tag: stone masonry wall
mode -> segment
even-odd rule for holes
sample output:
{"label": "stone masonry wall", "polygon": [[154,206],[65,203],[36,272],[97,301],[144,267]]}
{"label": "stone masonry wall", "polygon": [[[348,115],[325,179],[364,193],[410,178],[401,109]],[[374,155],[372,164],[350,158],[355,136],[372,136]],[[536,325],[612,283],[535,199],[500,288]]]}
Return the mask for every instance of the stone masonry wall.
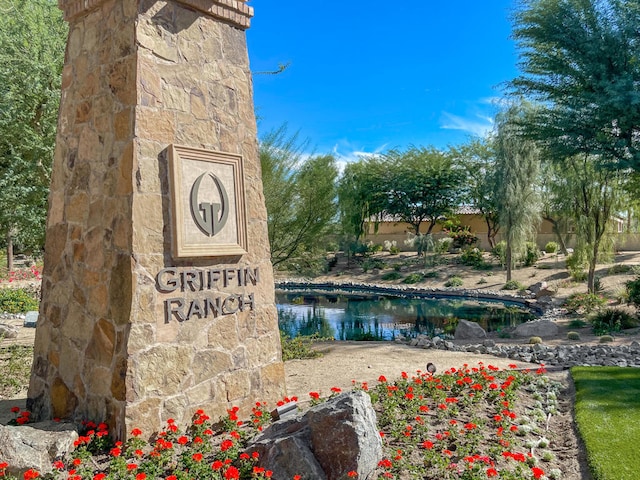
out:
{"label": "stone masonry wall", "polygon": [[[281,359],[258,154],[250,74],[243,26],[221,16],[248,12],[238,0],[187,0],[183,2],[147,0],[91,0],[86,10],[66,10],[70,23],[56,151],[51,187],[41,308],[28,404],[37,417],[106,420],[119,438],[136,426],[151,435],[170,417],[185,423],[199,407],[216,418],[232,405],[250,407],[255,400],[273,401],[284,395],[284,371]],[[171,220],[166,148],[171,144],[243,154],[249,252],[243,256],[177,260],[171,257]],[[182,271],[193,269],[259,269],[259,282],[242,286],[233,282],[210,293],[221,296],[254,294],[253,309],[212,318],[166,319],[163,311],[167,294],[157,289],[156,276],[166,266]],[[188,290],[181,293],[187,301],[203,293]]]}

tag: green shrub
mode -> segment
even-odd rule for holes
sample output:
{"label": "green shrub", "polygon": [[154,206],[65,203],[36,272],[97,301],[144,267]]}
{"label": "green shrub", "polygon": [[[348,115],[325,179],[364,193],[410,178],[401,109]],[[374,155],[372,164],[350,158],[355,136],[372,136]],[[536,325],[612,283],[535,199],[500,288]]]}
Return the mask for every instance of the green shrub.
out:
{"label": "green shrub", "polygon": [[424,276],[420,273],[412,273],[407,276],[403,281],[403,283],[408,284],[413,284],[418,283],[423,280]]}
{"label": "green shrub", "polygon": [[594,334],[599,335],[619,332],[621,330],[631,328],[638,326],[638,319],[623,310],[617,309],[607,309],[596,314],[591,320],[591,322]]}
{"label": "green shrub", "polygon": [[633,268],[633,266],[626,264],[616,264],[608,268],[607,272],[609,275],[624,274],[632,272]]}
{"label": "green shrub", "polygon": [[464,265],[478,267],[484,264],[483,254],[481,250],[477,248],[467,248],[462,251],[461,257],[461,263]]}
{"label": "green shrub", "polygon": [[614,340],[614,338],[610,335],[602,335],[599,340],[600,343],[606,343],[613,342]]}
{"label": "green shrub", "polygon": [[477,283],[480,284],[485,284],[489,282],[485,279],[487,278],[481,277]]}
{"label": "green shrub", "polygon": [[563,305],[571,312],[578,313],[584,313],[588,314],[596,311],[602,308],[606,303],[606,298],[598,294],[586,293],[577,293],[569,296]]}
{"label": "green shrub", "polygon": [[453,241],[453,239],[449,237],[444,237],[446,238],[441,238],[436,242],[435,243],[435,252],[439,254],[443,254],[448,252],[450,249],[452,245]]}
{"label": "green shrub", "polygon": [[451,278],[444,284],[445,286],[446,287],[459,287],[463,285],[463,280],[459,277],[455,276]]}
{"label": "green shrub", "polygon": [[503,268],[506,264],[506,241],[503,240],[496,244],[491,251],[491,253],[500,263]]}
{"label": "green shrub", "polygon": [[313,343],[323,340],[329,340],[320,338],[316,335],[308,336],[299,336],[291,338],[281,330],[280,332],[282,351],[282,357],[283,361],[294,359],[300,359],[315,358],[323,355],[321,352],[312,349]]}
{"label": "green shrub", "polygon": [[424,278],[437,278],[441,275],[440,274],[439,272],[435,270],[433,270],[423,273]]}
{"label": "green shrub", "polygon": [[579,333],[574,331],[571,331],[567,333],[567,339],[572,340],[580,340],[580,337]]}
{"label": "green shrub", "polygon": [[460,248],[469,247],[474,245],[480,240],[471,231],[469,226],[460,225],[459,220],[448,220],[443,223],[443,229],[449,236],[452,240],[452,248]]}
{"label": "green shrub", "polygon": [[397,280],[401,278],[402,278],[402,274],[396,271],[391,271],[386,273],[381,276],[381,279],[385,281],[390,281]]}
{"label": "green shrub", "polygon": [[579,282],[584,282],[587,278],[587,274],[586,269],[588,265],[583,255],[580,255],[579,252],[575,252],[566,258],[566,266],[569,271],[571,276],[574,281]]}
{"label": "green shrub", "polygon": [[362,262],[362,266],[364,273],[368,272],[370,270],[377,269],[381,269],[385,268],[386,265],[384,261],[378,258],[367,258]]}
{"label": "green shrub", "polygon": [[640,277],[638,277],[633,280],[628,281],[626,284],[627,302],[635,306],[636,308],[640,308]]}
{"label": "green shrub", "polygon": [[511,280],[507,282],[506,282],[504,286],[501,288],[504,290],[520,290],[524,289],[524,286],[519,282],[515,280]]}
{"label": "green shrub", "polygon": [[13,314],[20,313],[24,313],[28,311],[37,311],[40,303],[24,289],[20,288],[16,289],[12,288],[0,288],[0,312],[4,312]]}
{"label": "green shrub", "polygon": [[569,323],[569,327],[572,328],[581,328],[586,326],[588,324],[582,319],[572,319]]}
{"label": "green shrub", "polygon": [[528,343],[533,345],[534,344],[541,344],[542,342],[542,341],[541,337],[535,336],[531,337],[530,336]]}
{"label": "green shrub", "polygon": [[532,242],[527,242],[525,246],[525,251],[523,261],[524,266],[529,267],[534,265],[538,260],[540,256],[540,252],[536,243]]}
{"label": "green shrub", "polygon": [[546,244],[544,248],[545,252],[549,254],[556,253],[559,249],[559,244],[555,242],[551,241]]}

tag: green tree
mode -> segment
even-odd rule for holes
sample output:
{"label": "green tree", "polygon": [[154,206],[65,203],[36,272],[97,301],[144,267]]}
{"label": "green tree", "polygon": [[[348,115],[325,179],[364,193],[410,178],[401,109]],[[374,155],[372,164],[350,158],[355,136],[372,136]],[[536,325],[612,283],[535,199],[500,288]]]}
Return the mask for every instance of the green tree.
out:
{"label": "green tree", "polygon": [[338,184],[338,193],[340,217],[343,233],[352,241],[357,243],[366,232],[367,225],[371,222],[375,223],[387,206],[384,185],[387,172],[384,165],[379,157],[362,158],[358,161],[346,165]]}
{"label": "green tree", "polygon": [[517,253],[521,252],[525,244],[535,233],[540,220],[539,190],[536,186],[539,168],[539,153],[535,144],[524,136],[521,124],[524,108],[513,106],[497,116],[495,140],[496,152],[496,165],[495,200],[506,245],[507,282],[511,280],[512,270]]}
{"label": "green tree", "polygon": [[466,144],[451,149],[452,154],[465,169],[468,194],[468,199],[471,206],[479,211],[483,218],[487,227],[487,239],[492,249],[496,246],[496,237],[500,230],[499,215],[495,197],[497,180],[495,152],[493,139],[489,137],[481,140],[473,140]]}
{"label": "green tree", "polygon": [[38,249],[43,247],[49,181],[54,149],[61,83],[61,76],[67,28],[56,2],[52,0],[0,0],[0,206],[0,234],[6,239],[8,268],[12,268],[12,252],[14,240],[24,248]]}
{"label": "green tree", "polygon": [[528,129],[532,135],[558,158],[571,158],[580,154],[593,155],[617,168],[640,169],[640,64],[638,34],[640,27],[640,4],[635,0],[522,0],[514,18],[513,35],[520,49],[520,67],[523,73],[510,84],[516,92],[540,103],[540,107],[532,111]]}
{"label": "green tree", "polygon": [[330,155],[314,156],[304,158],[303,152],[309,142],[300,142],[297,134],[288,137],[286,125],[265,135],[260,144],[260,157],[268,224],[271,258],[273,264],[277,265],[305,251],[317,251],[337,213],[336,196],[336,181],[338,173],[334,158]]}
{"label": "green tree", "polygon": [[386,181],[384,190],[387,201],[386,212],[413,226],[416,235],[420,233],[421,223],[429,223],[426,234],[430,234],[439,219],[453,215],[455,211],[464,201],[466,193],[465,188],[465,176],[462,168],[455,164],[451,155],[433,148],[412,147],[403,152],[395,150],[388,152],[384,157],[383,161],[386,167]]}
{"label": "green tree", "polygon": [[586,155],[579,155],[560,161],[561,172],[553,177],[554,185],[550,192],[555,203],[561,211],[570,213],[576,232],[577,238],[575,254],[584,260],[588,267],[588,293],[595,293],[595,271],[597,262],[601,255],[607,248],[612,246],[607,236],[611,231],[612,217],[622,205],[621,200],[624,196],[623,189],[624,174],[610,169],[602,168],[597,160]]}

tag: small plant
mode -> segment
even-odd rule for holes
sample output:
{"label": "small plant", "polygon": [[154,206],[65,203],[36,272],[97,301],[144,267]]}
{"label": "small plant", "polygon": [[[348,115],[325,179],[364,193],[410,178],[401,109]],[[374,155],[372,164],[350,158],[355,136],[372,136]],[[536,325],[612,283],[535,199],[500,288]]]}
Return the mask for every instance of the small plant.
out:
{"label": "small plant", "polygon": [[520,290],[524,289],[524,286],[519,282],[515,280],[511,280],[507,282],[506,282],[504,286],[501,288],[504,290]]}
{"label": "small plant", "polygon": [[627,264],[616,264],[608,268],[607,273],[607,274],[612,275],[621,274],[625,274],[629,273],[633,271],[633,267],[631,265]]}
{"label": "small plant", "polygon": [[503,240],[496,244],[494,248],[491,250],[491,254],[498,260],[503,268],[505,267],[506,263],[506,241]]}
{"label": "small plant", "polygon": [[601,337],[600,335],[599,343],[609,343],[614,341],[614,338],[610,335],[602,335]]}
{"label": "small plant", "polygon": [[424,278],[432,278],[434,279],[439,277],[440,275],[440,273],[439,272],[435,270],[433,270],[423,273]]}
{"label": "small plant", "polygon": [[408,284],[413,284],[418,283],[422,281],[424,277],[421,273],[412,273],[407,276],[403,281],[403,283]]}
{"label": "small plant", "polygon": [[559,250],[559,246],[557,242],[550,241],[545,245],[544,249],[546,253],[551,254],[555,253]]}
{"label": "small plant", "polygon": [[537,344],[541,344],[542,342],[542,338],[537,336],[532,336],[531,338],[530,336],[528,343],[532,345]]}
{"label": "small plant", "polygon": [[362,268],[365,273],[371,270],[377,269],[381,269],[385,268],[385,262],[378,258],[366,258],[362,263]]}
{"label": "small plant", "polygon": [[307,336],[298,336],[291,339],[288,335],[281,331],[280,331],[282,350],[282,357],[283,361],[295,359],[300,359],[315,358],[323,355],[322,353],[312,349],[313,343],[321,340],[317,335]]}
{"label": "small plant", "polygon": [[391,271],[386,273],[381,276],[381,279],[385,281],[390,281],[397,280],[401,278],[402,278],[402,274],[396,271]]}
{"label": "small plant", "polygon": [[628,303],[633,304],[636,308],[640,308],[640,277],[638,277],[633,280],[628,281],[626,284],[626,293]]}
{"label": "small plant", "polygon": [[567,334],[567,339],[569,340],[573,340],[575,341],[580,340],[580,336],[578,332],[573,331],[569,331]]}
{"label": "small plant", "polygon": [[11,314],[24,313],[30,311],[38,310],[39,304],[37,300],[25,290],[21,288],[16,289],[14,288],[0,288],[0,312],[11,313]]}
{"label": "small plant", "polygon": [[455,276],[446,281],[445,285],[444,283],[445,287],[459,287],[463,285],[463,280],[459,277]]}
{"label": "small plant", "polygon": [[578,319],[572,319],[569,323],[569,327],[572,328],[582,328],[586,326],[587,325],[587,321],[586,323],[583,319],[576,318]]}
{"label": "small plant", "polygon": [[607,303],[606,299],[601,295],[589,293],[577,293],[569,296],[565,302],[564,306],[571,312],[588,314],[596,311],[602,308]]}
{"label": "small plant", "polygon": [[483,277],[481,277],[477,283],[480,284],[484,284],[488,283],[487,279]]}
{"label": "small plant", "polygon": [[534,265],[538,260],[540,256],[540,253],[536,243],[532,242],[527,242],[525,246],[525,251],[523,261],[524,266],[528,267]]}
{"label": "small plant", "polygon": [[595,335],[600,335],[618,332],[623,329],[632,328],[638,326],[638,319],[632,316],[624,310],[618,309],[607,309],[596,314],[591,320],[593,331]]}
{"label": "small plant", "polygon": [[435,244],[435,253],[442,254],[447,253],[450,249],[452,245],[453,241],[453,239],[449,237],[443,237],[445,238],[440,238]]}
{"label": "small plant", "polygon": [[587,278],[587,273],[586,271],[587,263],[583,257],[585,257],[578,252],[575,252],[566,259],[566,266],[569,271],[572,278],[575,282],[584,282]]}
{"label": "small plant", "polygon": [[469,226],[460,225],[459,221],[455,220],[446,220],[443,225],[443,229],[449,236],[452,240],[452,246],[454,249],[468,247],[475,245],[479,241],[478,237],[473,234]]}
{"label": "small plant", "polygon": [[477,248],[466,248],[462,253],[460,258],[463,265],[478,267],[482,266],[484,263],[483,254],[481,250]]}

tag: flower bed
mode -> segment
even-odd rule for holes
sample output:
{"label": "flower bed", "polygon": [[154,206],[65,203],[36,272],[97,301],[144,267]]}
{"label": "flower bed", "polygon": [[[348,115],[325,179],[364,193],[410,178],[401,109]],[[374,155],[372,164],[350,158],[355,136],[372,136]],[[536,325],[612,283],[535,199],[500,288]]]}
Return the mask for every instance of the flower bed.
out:
{"label": "flower bed", "polygon": [[[378,415],[378,425],[383,439],[385,458],[379,463],[378,478],[426,478],[474,480],[494,477],[511,480],[563,478],[553,451],[553,432],[547,431],[549,419],[555,412],[559,384],[549,380],[542,367],[536,371],[506,370],[480,364],[475,367],[465,366],[434,375],[428,372],[404,373],[394,383],[381,376],[377,385],[354,384],[355,388],[368,391]],[[145,441],[150,436],[135,428],[126,442],[111,443],[105,425],[88,422],[70,458],[55,461],[53,472],[41,477],[50,479],[137,480],[163,478],[167,480],[277,478],[274,474],[259,466],[259,457],[242,452],[248,441],[270,421],[267,404],[257,402],[251,412],[244,412],[249,420],[243,422],[237,406],[228,411],[228,416],[215,425],[203,411],[195,412],[191,425],[181,428],[170,418],[163,431]],[[18,423],[25,423],[29,416],[18,409],[15,413]],[[311,403],[324,401],[317,392],[310,392]],[[38,472],[28,471],[24,476],[26,480],[42,476]],[[0,477],[4,475],[7,465],[0,462]],[[341,392],[334,387],[330,395],[337,395]],[[349,477],[357,477],[357,472],[348,472]],[[286,398],[281,403],[298,400]]]}

